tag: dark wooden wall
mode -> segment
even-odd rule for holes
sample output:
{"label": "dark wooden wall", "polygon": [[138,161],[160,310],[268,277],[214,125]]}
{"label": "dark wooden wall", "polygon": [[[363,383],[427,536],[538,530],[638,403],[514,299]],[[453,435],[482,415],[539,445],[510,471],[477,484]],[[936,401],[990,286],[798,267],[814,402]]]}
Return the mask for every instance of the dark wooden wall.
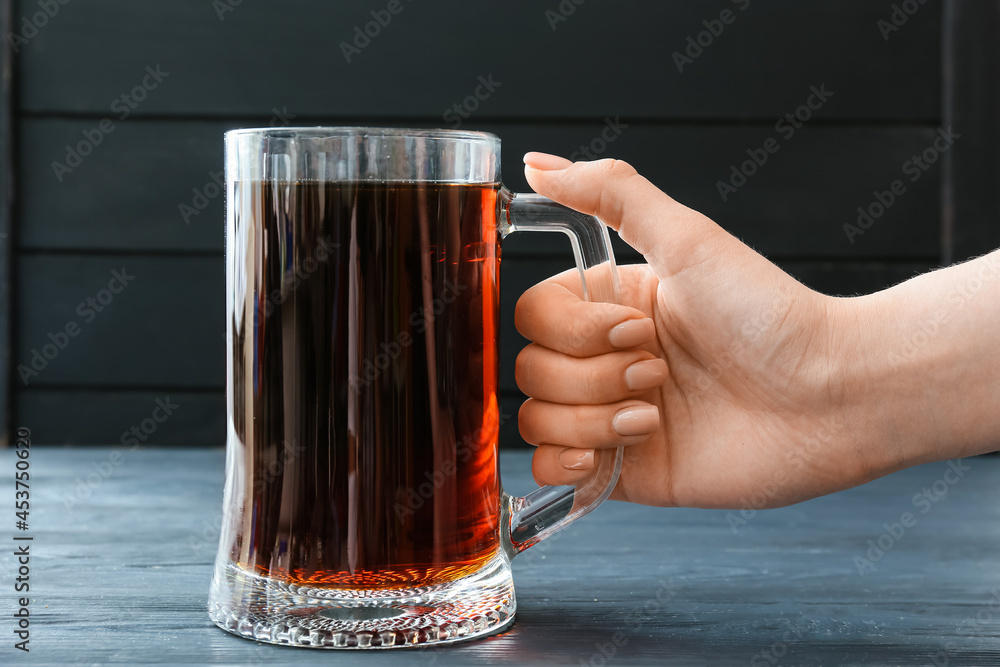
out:
{"label": "dark wooden wall", "polygon": [[[3,31],[29,37],[6,41],[14,89],[2,101],[11,131],[0,138],[0,149],[13,148],[13,188],[0,217],[0,267],[0,368],[9,379],[0,412],[0,430],[29,425],[38,443],[115,443],[166,397],[180,406],[148,440],[160,444],[218,444],[224,440],[224,214],[221,194],[188,221],[180,213],[222,168],[222,132],[228,128],[277,124],[366,124],[450,126],[444,112],[474,93],[481,77],[500,82],[461,125],[498,133],[504,140],[505,180],[512,189],[524,189],[519,156],[529,149],[570,155],[599,136],[609,118],[628,126],[600,154],[626,159],[675,198],[706,213],[808,284],[833,294],[872,292],[935,266],[1000,246],[997,223],[996,3],[928,0],[886,39],[878,21],[891,21],[892,3],[867,0],[703,0],[681,3],[648,0],[440,3],[399,1],[401,9],[348,63],[341,46],[390,2],[184,0],[156,3],[97,0],[67,2],[33,34],[24,25],[40,12],[38,1],[15,1]],[[503,308],[508,324],[519,292],[572,262],[561,238],[510,237],[504,249]],[[862,235],[850,242],[843,227],[898,177],[905,162],[932,144],[939,127],[952,122],[963,138]],[[716,183],[772,136],[781,149],[724,202]],[[15,369],[72,323],[80,330],[42,371],[24,382]],[[807,101],[814,86],[834,93],[791,138],[776,131],[775,122]],[[522,342],[509,324],[503,332],[503,405],[513,415],[520,399],[512,378],[513,359]],[[135,277],[99,314],[78,306],[108,286],[115,270]],[[675,58],[707,25],[720,33],[679,71]],[[70,173],[52,167],[89,134],[96,146]],[[151,88],[125,119],[120,98],[145,80]],[[519,442],[513,418],[504,427],[504,444]],[[621,261],[637,261],[635,253],[618,244]]]}

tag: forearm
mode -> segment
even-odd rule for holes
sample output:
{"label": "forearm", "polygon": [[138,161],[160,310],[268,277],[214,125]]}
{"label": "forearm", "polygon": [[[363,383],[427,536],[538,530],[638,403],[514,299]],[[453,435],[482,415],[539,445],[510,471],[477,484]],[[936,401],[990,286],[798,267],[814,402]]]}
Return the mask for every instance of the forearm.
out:
{"label": "forearm", "polygon": [[1000,250],[970,262],[925,274],[877,294],[841,301],[851,325],[838,347],[842,358],[833,366],[842,376],[842,400],[851,425],[857,427],[855,445],[874,477],[911,465],[978,454],[1000,448]]}

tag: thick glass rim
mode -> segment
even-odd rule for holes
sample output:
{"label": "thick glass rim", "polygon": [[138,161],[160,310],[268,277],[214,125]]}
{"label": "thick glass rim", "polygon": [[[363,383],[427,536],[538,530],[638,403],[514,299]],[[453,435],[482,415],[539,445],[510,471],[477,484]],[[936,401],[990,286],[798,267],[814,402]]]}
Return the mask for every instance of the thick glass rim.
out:
{"label": "thick glass rim", "polygon": [[491,133],[463,130],[370,127],[354,126],[318,126],[314,127],[275,127],[234,129],[225,132],[227,178],[244,181],[271,180],[319,180],[333,182],[372,181],[403,181],[457,183],[499,183],[501,142],[499,137]]}
{"label": "thick glass rim", "polygon": [[322,139],[327,138],[356,137],[417,138],[436,140],[476,141],[499,146],[500,138],[496,135],[488,132],[437,128],[433,129],[421,128],[404,128],[349,126],[318,126],[304,127],[268,127],[232,129],[225,132],[225,137],[257,136],[271,138],[283,138],[302,137]]}

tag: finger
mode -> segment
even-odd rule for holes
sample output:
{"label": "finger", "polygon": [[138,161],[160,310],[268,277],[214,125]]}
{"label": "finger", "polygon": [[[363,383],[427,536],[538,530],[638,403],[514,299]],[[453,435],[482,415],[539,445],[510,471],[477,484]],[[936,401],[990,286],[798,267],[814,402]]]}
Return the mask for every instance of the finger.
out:
{"label": "finger", "polygon": [[518,417],[519,430],[525,441],[535,445],[560,445],[579,448],[609,448],[636,444],[643,441],[659,427],[659,412],[656,406],[641,401],[633,400],[604,405],[565,405],[528,398],[521,406]]}
{"label": "finger", "polygon": [[592,474],[594,463],[594,450],[573,448],[550,445],[542,445],[535,450],[532,461],[532,471],[534,479],[539,485],[574,485]]}
{"label": "finger", "polygon": [[566,278],[560,273],[559,280],[549,279],[530,288],[519,298],[515,310],[515,326],[524,337],[545,347],[577,357],[598,355],[622,348],[635,347],[650,341],[655,337],[655,325],[641,310],[617,304],[583,301],[579,295],[560,281]]}
{"label": "finger", "polygon": [[637,397],[640,393],[662,385],[667,379],[669,374],[666,362],[652,354],[642,350],[619,351],[591,357],[579,358],[566,355],[536,344],[530,344],[518,354],[515,367],[515,378],[518,386],[525,395],[545,401],[564,404],[606,404]]}
{"label": "finger", "polygon": [[524,155],[523,160],[526,165],[534,168],[546,170],[566,168],[574,163],[563,157],[541,152],[529,152]]}
{"label": "finger", "polygon": [[707,217],[678,203],[636,172],[634,168],[624,161],[610,159],[573,163],[543,154],[529,153],[525,158],[525,174],[529,184],[535,191],[573,209],[595,216],[617,231],[623,240],[642,254],[661,278],[673,275],[710,257],[719,250],[728,235]]}

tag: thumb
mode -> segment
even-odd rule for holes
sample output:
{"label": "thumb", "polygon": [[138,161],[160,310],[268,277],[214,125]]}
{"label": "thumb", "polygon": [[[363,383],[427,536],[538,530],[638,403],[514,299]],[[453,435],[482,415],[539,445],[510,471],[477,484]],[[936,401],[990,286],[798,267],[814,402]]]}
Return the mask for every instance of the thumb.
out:
{"label": "thumb", "polygon": [[573,209],[596,217],[616,231],[626,243],[642,254],[659,277],[668,277],[699,263],[720,249],[719,245],[728,234],[707,217],[678,203],[636,172],[634,168],[624,161],[609,159],[574,163],[562,158],[541,153],[529,153],[524,156],[526,180],[536,192]]}

